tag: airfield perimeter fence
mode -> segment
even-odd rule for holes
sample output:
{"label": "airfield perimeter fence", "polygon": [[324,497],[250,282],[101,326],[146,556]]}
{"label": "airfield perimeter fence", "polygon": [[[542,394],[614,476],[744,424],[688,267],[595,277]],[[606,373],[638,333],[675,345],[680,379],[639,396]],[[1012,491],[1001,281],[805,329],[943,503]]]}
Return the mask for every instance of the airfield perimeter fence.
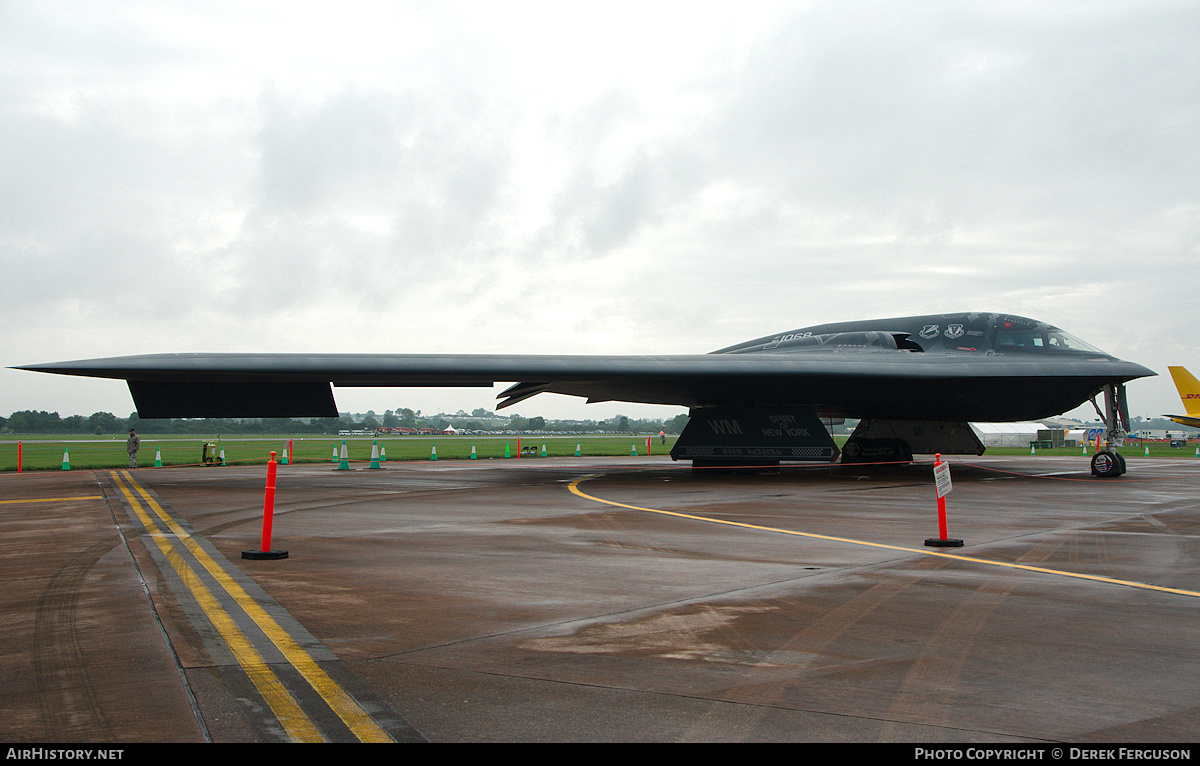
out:
{"label": "airfield perimeter fence", "polygon": [[[353,464],[371,463],[373,444],[378,444],[386,462],[421,460],[470,459],[473,447],[476,459],[525,459],[550,457],[593,456],[666,455],[677,437],[668,436],[664,445],[657,435],[637,434],[565,436],[520,435],[519,444],[524,454],[518,455],[518,436],[406,436],[384,437],[250,437],[228,436],[217,442],[206,436],[142,437],[137,459],[138,468],[155,467],[158,454],[163,467],[201,466],[203,444],[217,443],[217,462],[223,449],[225,465],[264,464],[273,450],[281,462],[290,443],[295,454],[288,453],[288,463],[338,463],[343,440],[346,444],[348,460]],[[125,468],[129,463],[124,437],[110,437],[54,439],[41,435],[0,440],[0,472],[17,472],[18,443],[23,471],[62,470],[65,454],[71,470]]]}

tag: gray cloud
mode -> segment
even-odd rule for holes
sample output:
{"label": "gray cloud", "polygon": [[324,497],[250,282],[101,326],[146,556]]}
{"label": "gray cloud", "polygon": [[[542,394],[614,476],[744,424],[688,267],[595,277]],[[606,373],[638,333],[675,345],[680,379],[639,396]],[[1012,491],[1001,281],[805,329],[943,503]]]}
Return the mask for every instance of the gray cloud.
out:
{"label": "gray cloud", "polygon": [[[732,15],[725,6],[699,7],[685,18],[652,7],[636,27],[564,7],[548,11],[412,4],[288,14],[219,4],[182,10],[129,2],[100,11],[14,2],[0,8],[0,253],[0,296],[11,308],[13,342],[5,364],[153,350],[702,351],[777,330],[837,319],[961,309],[1014,311],[1054,321],[1102,347],[1158,368],[1197,356],[1191,274],[1199,256],[1200,56],[1193,39],[1200,13],[1191,3],[1092,3],[1061,6],[930,3],[761,4]],[[25,375],[2,371],[0,409],[73,407],[39,400],[49,388]],[[1171,409],[1175,392],[1162,380],[1139,384],[1156,411]]]}

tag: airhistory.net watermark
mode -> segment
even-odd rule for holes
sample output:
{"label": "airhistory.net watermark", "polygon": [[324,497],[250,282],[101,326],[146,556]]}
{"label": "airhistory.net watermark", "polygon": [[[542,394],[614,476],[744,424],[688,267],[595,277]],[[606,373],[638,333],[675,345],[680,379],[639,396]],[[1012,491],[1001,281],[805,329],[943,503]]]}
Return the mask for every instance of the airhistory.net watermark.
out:
{"label": "airhistory.net watermark", "polygon": [[122,760],[124,753],[123,749],[65,748],[35,747],[20,748],[10,747],[5,750],[5,760]]}

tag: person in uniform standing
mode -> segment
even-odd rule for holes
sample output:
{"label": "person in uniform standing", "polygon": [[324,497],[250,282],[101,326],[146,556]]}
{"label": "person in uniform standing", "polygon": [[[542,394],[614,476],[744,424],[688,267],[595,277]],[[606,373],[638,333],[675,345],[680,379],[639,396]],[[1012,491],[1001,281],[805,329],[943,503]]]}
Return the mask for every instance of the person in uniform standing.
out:
{"label": "person in uniform standing", "polygon": [[127,441],[127,451],[130,459],[129,468],[136,468],[136,456],[140,446],[140,439],[136,434],[134,429],[129,429],[129,437]]}

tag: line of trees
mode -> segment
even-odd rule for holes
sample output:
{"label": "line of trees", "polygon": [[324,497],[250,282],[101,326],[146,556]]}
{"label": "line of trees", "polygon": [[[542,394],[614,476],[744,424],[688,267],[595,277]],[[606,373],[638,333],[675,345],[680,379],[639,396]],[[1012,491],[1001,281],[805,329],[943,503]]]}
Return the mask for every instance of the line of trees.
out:
{"label": "line of trees", "polygon": [[12,413],[8,418],[0,417],[0,430],[12,433],[87,434],[125,434],[132,427],[141,433],[326,433],[349,427],[342,423],[353,422],[353,418],[329,418],[304,421],[287,418],[265,419],[140,419],[135,411],[127,418],[119,418],[111,413],[97,412],[89,416],[73,415],[63,418],[56,412],[26,410]]}
{"label": "line of trees", "polygon": [[0,418],[0,428],[15,433],[119,433],[128,430],[127,421],[107,412],[97,412],[88,417],[72,415],[62,419],[57,412],[36,411],[28,410],[13,413],[7,418]]}

